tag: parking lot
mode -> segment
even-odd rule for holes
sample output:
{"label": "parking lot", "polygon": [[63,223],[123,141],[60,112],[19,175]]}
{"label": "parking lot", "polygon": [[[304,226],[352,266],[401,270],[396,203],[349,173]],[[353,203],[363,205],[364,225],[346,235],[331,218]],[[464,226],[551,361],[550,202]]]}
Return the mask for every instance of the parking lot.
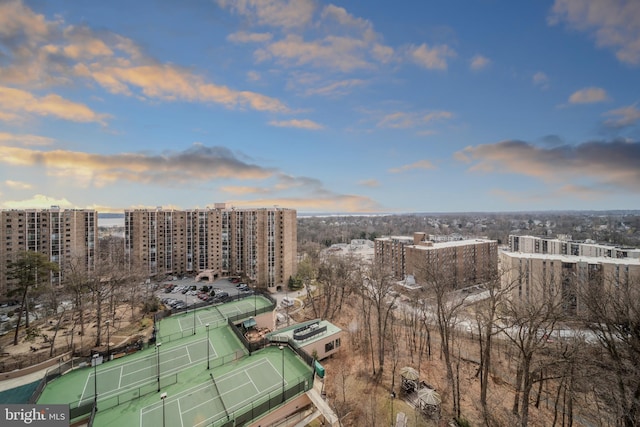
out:
{"label": "parking lot", "polygon": [[[177,310],[190,307],[190,306],[204,302],[215,303],[222,303],[241,293],[250,294],[254,292],[245,284],[243,285],[240,281],[229,278],[220,279],[214,282],[204,281],[197,282],[192,278],[184,278],[184,279],[165,281],[159,284],[155,295],[166,305]],[[207,290],[202,290],[204,286]]]}

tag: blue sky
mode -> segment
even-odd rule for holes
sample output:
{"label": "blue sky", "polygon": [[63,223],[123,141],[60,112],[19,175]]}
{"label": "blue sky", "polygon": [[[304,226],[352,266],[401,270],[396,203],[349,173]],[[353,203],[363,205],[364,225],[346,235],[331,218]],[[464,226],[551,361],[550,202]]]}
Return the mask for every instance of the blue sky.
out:
{"label": "blue sky", "polygon": [[0,209],[41,207],[90,208],[105,212],[137,207],[202,208],[221,201],[237,207],[288,207],[304,212],[405,212],[508,211],[563,209],[639,209],[640,202],[640,2],[633,0],[567,0],[516,2],[509,0],[396,1],[230,0],[84,1],[0,0]]}

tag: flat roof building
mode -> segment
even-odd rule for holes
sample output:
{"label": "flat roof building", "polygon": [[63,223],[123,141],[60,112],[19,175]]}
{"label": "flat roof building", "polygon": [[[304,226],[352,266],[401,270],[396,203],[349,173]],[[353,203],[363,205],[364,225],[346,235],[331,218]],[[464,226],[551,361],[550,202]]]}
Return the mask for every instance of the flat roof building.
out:
{"label": "flat roof building", "polygon": [[399,280],[403,280],[408,275],[415,277],[419,284],[429,280],[425,277],[426,269],[437,267],[439,271],[447,273],[452,280],[460,287],[482,283],[494,277],[497,271],[497,241],[485,239],[476,239],[449,241],[436,243],[426,240],[426,233],[414,233],[414,237],[396,236],[375,239],[375,261],[389,267],[394,277]]}
{"label": "flat roof building", "polygon": [[[620,287],[637,286],[640,282],[640,258],[621,256],[624,252],[617,252],[617,248],[600,245],[574,245],[569,241],[554,239],[541,239],[528,236],[510,236],[510,246],[521,251],[503,251],[500,255],[502,288],[512,288],[511,296],[520,301],[529,302],[543,296],[545,292],[556,294],[562,301],[562,306],[565,314],[571,316],[579,314],[583,311],[582,302],[580,297],[582,288],[588,285],[611,290]],[[604,256],[586,256],[579,253],[598,253],[605,248],[610,248],[611,252],[606,251]],[[546,250],[548,253],[537,253],[536,250]],[[633,253],[637,250],[633,249],[626,253]],[[565,255],[565,248],[570,253]],[[527,237],[520,240],[516,237]],[[562,253],[555,253],[559,249]]]}
{"label": "flat roof building", "polygon": [[154,209],[125,210],[125,257],[129,268],[141,269],[151,276],[156,276],[208,272],[212,278],[239,275],[244,275],[261,287],[276,290],[285,285],[296,270],[297,236],[296,210],[280,208],[258,209],[229,209],[223,204],[216,204],[214,208],[188,210]]}
{"label": "flat roof building", "polygon": [[64,209],[54,206],[49,209],[0,210],[0,270],[0,296],[6,296],[8,283],[7,278],[7,263],[17,260],[20,253],[26,251],[32,251],[39,252],[47,256],[48,260],[59,265],[59,271],[51,273],[50,282],[55,285],[63,284],[65,272],[74,264],[87,272],[94,271],[96,263],[98,242],[97,211],[93,210],[71,209]]}

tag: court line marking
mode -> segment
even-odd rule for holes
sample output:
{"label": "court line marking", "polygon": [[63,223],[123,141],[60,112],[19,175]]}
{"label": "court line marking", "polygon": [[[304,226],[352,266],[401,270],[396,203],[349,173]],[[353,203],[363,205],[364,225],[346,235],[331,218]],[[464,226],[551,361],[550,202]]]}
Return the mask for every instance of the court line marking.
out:
{"label": "court line marking", "polygon": [[119,378],[118,389],[122,388],[121,387],[121,384],[123,376],[123,366],[121,366],[120,374]]}
{"label": "court line marking", "polygon": [[[260,392],[254,383],[253,386],[257,393],[244,399],[227,409],[222,398],[223,395],[228,394],[250,383],[246,382],[236,387],[229,390],[188,409],[183,412],[179,403],[179,399],[187,398],[194,393],[208,388],[212,388],[211,384],[204,383],[189,390],[184,391],[175,396],[173,400],[178,400],[181,422],[182,423],[182,415],[196,408],[214,401],[214,400],[219,399],[226,410],[223,412],[219,412],[196,424],[194,427],[207,424],[211,420],[219,419],[219,415],[224,415],[228,410],[235,411],[235,408],[244,406],[248,402],[261,394],[269,393],[281,386],[275,384],[271,387]],[[247,378],[251,379],[247,372],[247,368],[254,368],[266,362],[270,364],[273,370],[277,372],[269,360],[264,358],[246,367],[231,371],[219,377],[219,379],[229,379],[237,375],[243,374]],[[156,403],[141,409],[141,423],[144,415],[158,409],[159,405]]]}
{"label": "court line marking", "polygon": [[90,372],[85,383],[82,393],[78,402],[78,406],[76,407],[80,407],[80,405],[84,399],[84,397],[87,385],[88,385],[89,380],[90,376],[91,378],[92,372]]}
{"label": "court line marking", "polygon": [[193,362],[190,355],[188,345],[184,347],[186,351],[188,359],[189,359],[189,363],[193,363]]}
{"label": "court line marking", "polygon": [[[120,388],[121,381],[123,377],[147,370],[149,367],[146,363],[144,368],[133,371],[126,374],[121,374],[118,389],[110,389],[99,395],[102,399],[111,397],[125,392],[137,387],[141,387],[148,384],[157,379],[156,375],[149,376],[139,380],[132,382]],[[176,352],[180,353],[179,355],[160,363],[161,368],[163,364],[168,364],[173,367],[165,369],[161,374],[165,374],[164,377],[181,371],[183,366],[179,364],[176,366],[176,361],[185,356],[190,357],[189,353],[185,354],[182,350],[187,348],[186,347],[174,347],[163,352],[163,354],[170,352],[174,353]],[[132,366],[144,360],[143,358],[138,360],[118,366],[111,367],[100,371],[99,373],[107,373],[118,369],[123,370],[124,366]],[[85,400],[89,399],[89,397],[84,397],[86,388],[90,379],[93,374],[92,370],[88,376],[78,406]],[[189,344],[200,343],[207,340],[206,338],[195,341]],[[207,360],[205,356],[202,360]],[[150,359],[150,357],[145,357],[145,359]],[[216,352],[214,357],[217,358]],[[196,362],[200,362],[199,358]]]}
{"label": "court line marking", "polygon": [[[177,399],[199,391],[206,388],[212,386],[207,382],[198,385],[172,396],[173,399]],[[218,379],[225,379],[233,376],[239,373],[246,373],[246,368],[238,368],[234,370],[221,375]],[[145,407],[141,408],[141,412],[147,413],[157,409],[155,408],[161,407],[161,403],[153,403]],[[247,367],[258,367],[263,364],[269,362],[266,357],[259,360],[248,365]]]}
{"label": "court line marking", "polygon": [[176,399],[178,406],[178,411],[181,424],[182,427],[184,427],[184,424],[182,415],[183,415],[180,404],[180,399]]}

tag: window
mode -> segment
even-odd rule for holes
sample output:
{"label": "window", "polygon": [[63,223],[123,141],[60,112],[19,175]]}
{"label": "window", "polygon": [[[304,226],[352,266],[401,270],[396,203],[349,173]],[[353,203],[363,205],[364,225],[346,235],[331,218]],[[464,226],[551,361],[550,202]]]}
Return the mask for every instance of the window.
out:
{"label": "window", "polygon": [[325,344],[325,352],[328,352],[334,349],[334,342],[332,341]]}

